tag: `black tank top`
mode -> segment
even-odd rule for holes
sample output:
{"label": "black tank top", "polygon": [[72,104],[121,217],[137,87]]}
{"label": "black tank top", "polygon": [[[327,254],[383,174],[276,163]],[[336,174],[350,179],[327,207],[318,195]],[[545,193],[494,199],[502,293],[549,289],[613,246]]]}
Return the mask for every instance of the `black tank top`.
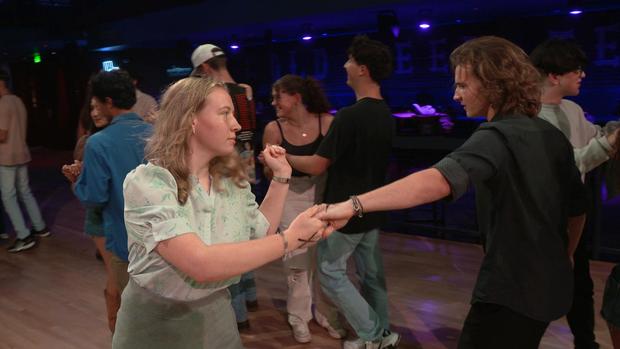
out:
{"label": "black tank top", "polygon": [[[287,153],[292,155],[307,156],[315,154],[323,138],[322,132],[321,121],[321,117],[319,113],[318,117],[319,125],[319,132],[318,136],[312,143],[301,145],[294,145],[288,142],[284,136],[283,130],[279,121],[276,120],[281,136],[282,140],[281,146],[285,149]],[[293,169],[292,176],[299,177],[310,176],[309,174]]]}

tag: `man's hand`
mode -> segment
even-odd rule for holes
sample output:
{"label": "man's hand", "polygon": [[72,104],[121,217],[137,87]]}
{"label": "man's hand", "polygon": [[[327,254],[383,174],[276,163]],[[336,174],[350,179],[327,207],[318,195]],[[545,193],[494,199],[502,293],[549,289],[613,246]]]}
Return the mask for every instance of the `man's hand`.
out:
{"label": "man's hand", "polygon": [[339,203],[327,205],[325,211],[317,213],[317,218],[318,218],[329,223],[329,224],[334,230],[338,230],[346,225],[351,217],[355,214],[351,200]]}

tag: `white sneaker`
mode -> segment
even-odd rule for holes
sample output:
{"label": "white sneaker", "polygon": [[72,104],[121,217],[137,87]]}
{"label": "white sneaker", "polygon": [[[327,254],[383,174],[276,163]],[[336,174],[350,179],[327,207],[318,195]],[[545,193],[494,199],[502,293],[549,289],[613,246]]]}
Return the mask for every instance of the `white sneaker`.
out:
{"label": "white sneaker", "polygon": [[5,240],[7,240],[11,237],[6,233],[0,233],[0,239]]}
{"label": "white sneaker", "polygon": [[332,327],[326,317],[319,312],[315,310],[314,314],[314,318],[317,323],[322,327],[327,330],[328,334],[333,338],[337,339],[341,339],[346,337],[346,330],[343,328],[337,328]]}
{"label": "white sneaker", "polygon": [[362,339],[358,338],[354,340],[345,341],[342,349],[396,349],[400,341],[400,335],[389,331],[385,330],[382,338],[378,341],[363,341]]}
{"label": "white sneaker", "polygon": [[300,343],[306,343],[311,342],[312,338],[308,325],[303,320],[298,319],[288,320],[292,329],[295,340]]}
{"label": "white sneaker", "polygon": [[355,338],[357,339],[350,340],[346,340],[343,344],[343,349],[365,349],[366,345],[366,343],[360,338]]}

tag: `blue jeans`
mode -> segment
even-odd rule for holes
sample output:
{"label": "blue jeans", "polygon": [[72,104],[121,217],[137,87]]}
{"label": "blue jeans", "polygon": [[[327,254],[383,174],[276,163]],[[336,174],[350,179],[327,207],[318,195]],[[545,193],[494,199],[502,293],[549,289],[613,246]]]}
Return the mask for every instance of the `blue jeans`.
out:
{"label": "blue jeans", "polygon": [[[335,231],[328,239],[319,242],[317,246],[317,254],[319,278],[323,290],[346,318],[359,337],[366,341],[373,341],[382,337],[383,331],[389,329],[388,303],[386,285],[381,252],[378,239],[380,230],[374,229],[363,233],[355,234],[343,234]],[[362,290],[358,291],[347,275],[347,260],[353,255]]]}
{"label": "blue jeans", "polygon": [[0,166],[0,191],[4,208],[12,224],[18,238],[22,239],[26,237],[30,234],[30,230],[27,228],[18,203],[17,196],[25,207],[34,229],[41,230],[45,228],[45,224],[43,220],[37,203],[31,192],[29,185],[27,164],[14,166]]}
{"label": "blue jeans", "polygon": [[231,302],[236,318],[236,322],[243,322],[247,320],[247,311],[246,302],[251,301],[256,301],[257,299],[256,286],[253,271],[242,274],[239,283],[232,285],[228,287],[231,295]]}

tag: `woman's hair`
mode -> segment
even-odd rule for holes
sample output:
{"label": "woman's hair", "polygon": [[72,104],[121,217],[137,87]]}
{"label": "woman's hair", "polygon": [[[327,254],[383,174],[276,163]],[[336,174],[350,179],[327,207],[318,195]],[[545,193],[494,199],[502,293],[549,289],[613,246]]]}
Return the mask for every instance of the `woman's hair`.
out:
{"label": "woman's hair", "polygon": [[79,117],[79,121],[82,128],[87,131],[88,134],[91,135],[101,130],[103,128],[98,128],[93,121],[91,116],[92,108],[91,101],[93,97],[92,90],[92,86],[91,82],[94,76],[94,74],[88,81],[86,87],[84,97],[84,101],[80,110]]}
{"label": "woman's hair", "polygon": [[304,78],[300,76],[291,74],[287,74],[282,77],[273,84],[272,88],[278,93],[285,92],[283,93],[292,94],[299,93],[302,99],[302,102],[308,111],[312,113],[327,113],[330,107],[329,102],[325,94],[318,81],[311,77]]}
{"label": "woman's hair", "polygon": [[458,66],[469,67],[471,72],[481,81],[482,86],[481,93],[487,98],[491,105],[498,114],[512,113],[523,114],[533,118],[538,114],[541,103],[540,75],[523,50],[508,40],[492,36],[485,36],[470,40],[461,45],[451,53],[450,58],[452,70]]}
{"label": "woman's hair", "polygon": [[[178,81],[168,87],[163,96],[153,134],[148,141],[145,150],[145,158],[149,161],[168,170],[174,176],[178,190],[178,202],[183,206],[187,200],[192,187],[189,178],[188,158],[190,154],[189,141],[192,134],[192,121],[196,114],[200,112],[206,103],[207,96],[217,88],[226,89],[225,85],[210,78],[189,77]],[[242,166],[238,153],[235,150],[232,154],[213,158],[209,164],[209,170],[213,180],[213,187],[219,190],[220,181],[224,177],[231,178],[237,186],[242,187],[246,185],[247,176]]]}

